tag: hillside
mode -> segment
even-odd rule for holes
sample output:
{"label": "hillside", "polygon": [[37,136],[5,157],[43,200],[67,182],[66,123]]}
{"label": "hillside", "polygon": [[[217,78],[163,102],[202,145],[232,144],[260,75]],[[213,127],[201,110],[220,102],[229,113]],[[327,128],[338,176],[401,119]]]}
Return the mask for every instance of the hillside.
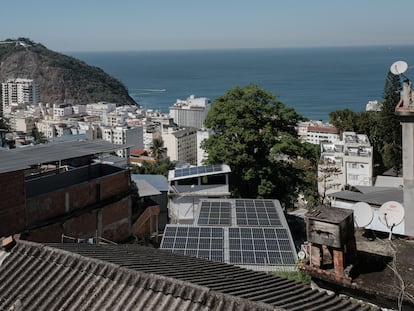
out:
{"label": "hillside", "polygon": [[0,43],[0,82],[4,82],[8,79],[15,78],[24,78],[36,80],[40,86],[40,98],[42,103],[61,103],[65,102],[75,104],[84,104],[101,101],[117,103],[118,105],[133,104],[137,103],[130,97],[126,88],[120,81],[112,77],[99,68],[87,65],[86,63],[75,58],[59,53],[50,50],[41,44],[33,42],[27,39],[18,38],[19,41],[9,39]]}

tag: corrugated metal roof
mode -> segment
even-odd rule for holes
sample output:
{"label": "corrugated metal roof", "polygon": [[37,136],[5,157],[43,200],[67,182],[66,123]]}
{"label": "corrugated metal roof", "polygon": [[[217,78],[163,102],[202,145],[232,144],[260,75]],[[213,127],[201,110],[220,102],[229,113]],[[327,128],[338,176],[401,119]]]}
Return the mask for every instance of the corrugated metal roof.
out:
{"label": "corrugated metal roof", "polygon": [[328,195],[331,197],[344,200],[354,202],[365,202],[369,204],[380,206],[388,201],[396,201],[403,204],[403,188],[396,188],[392,187],[388,188],[382,187],[358,187],[361,192],[350,191],[348,190],[336,192]]}
{"label": "corrugated metal roof", "polygon": [[101,140],[89,140],[87,141],[69,141],[44,144],[0,151],[0,173],[2,173],[25,169],[33,165],[44,163],[69,159],[113,151],[119,149],[123,149],[131,147],[130,145],[117,145]]}
{"label": "corrugated metal roof", "polygon": [[143,180],[150,184],[159,191],[167,192],[169,188],[169,186],[168,181],[166,177],[162,175],[148,174],[131,174],[131,179],[134,181]]}
{"label": "corrugated metal roof", "polygon": [[371,310],[370,306],[353,303],[348,299],[343,299],[336,296],[313,290],[307,285],[303,283],[289,280],[261,272],[257,272],[226,264],[176,254],[156,249],[135,245],[98,245],[76,244],[51,244],[49,245],[85,256],[107,261],[125,268],[137,271],[160,275],[177,279],[206,287],[213,291],[249,300],[253,302],[260,302],[272,305],[275,309],[280,308],[290,310]]}
{"label": "corrugated metal roof", "polygon": [[151,185],[144,180],[135,180],[134,182],[136,183],[138,190],[139,197],[145,197],[159,195],[162,193],[159,191]]}
{"label": "corrugated metal roof", "polygon": [[[0,310],[236,310],[276,310],[272,306],[213,291],[207,287],[194,284],[176,279],[129,269],[123,268],[118,265],[95,259],[77,255],[69,252],[35,243],[19,241],[0,267]],[[116,252],[111,255],[116,257]]]}

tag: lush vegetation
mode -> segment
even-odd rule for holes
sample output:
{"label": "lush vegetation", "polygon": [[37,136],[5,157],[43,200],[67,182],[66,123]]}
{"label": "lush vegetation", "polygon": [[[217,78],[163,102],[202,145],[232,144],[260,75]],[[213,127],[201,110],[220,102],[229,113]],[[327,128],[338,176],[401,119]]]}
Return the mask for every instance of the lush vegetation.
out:
{"label": "lush vegetation", "polygon": [[136,174],[150,174],[163,175],[167,177],[168,177],[168,172],[169,170],[173,170],[175,166],[168,158],[164,158],[166,159],[161,159],[157,161],[154,163],[145,162],[140,166],[135,166],[131,167],[131,173]]}
{"label": "lush vegetation", "polygon": [[227,163],[231,168],[231,183],[233,196],[247,198],[278,198],[285,208],[293,208],[299,194],[303,193],[307,198],[311,196],[315,197],[317,192],[316,164],[318,160],[318,147],[307,143],[302,143],[297,136],[295,125],[304,118],[297,114],[294,109],[287,107],[276,99],[276,96],[261,89],[256,85],[252,84],[245,87],[235,87],[222,96],[216,99],[205,121],[206,127],[212,129],[214,134],[202,143],[202,147],[208,154],[207,163]]}

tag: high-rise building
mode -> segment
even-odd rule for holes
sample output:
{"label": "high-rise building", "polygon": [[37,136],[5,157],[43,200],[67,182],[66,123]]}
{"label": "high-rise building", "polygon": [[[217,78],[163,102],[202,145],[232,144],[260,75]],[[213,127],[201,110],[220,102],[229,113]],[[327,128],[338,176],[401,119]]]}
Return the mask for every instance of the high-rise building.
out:
{"label": "high-rise building", "polygon": [[205,119],[211,107],[210,99],[204,98],[196,98],[192,95],[185,100],[178,99],[174,105],[170,107],[170,115],[178,126],[185,127],[191,127],[199,129],[203,128]]}
{"label": "high-rise building", "polygon": [[13,107],[17,107],[24,104],[35,105],[40,101],[40,89],[38,84],[34,80],[30,79],[25,79],[17,78],[15,79],[10,79],[6,82],[2,83],[2,98],[1,113],[4,115],[9,115],[12,111]]}

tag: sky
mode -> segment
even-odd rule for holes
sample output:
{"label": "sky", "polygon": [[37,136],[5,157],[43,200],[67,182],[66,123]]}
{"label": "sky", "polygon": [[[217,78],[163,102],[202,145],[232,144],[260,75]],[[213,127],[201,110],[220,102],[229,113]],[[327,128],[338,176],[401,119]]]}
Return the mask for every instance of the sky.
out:
{"label": "sky", "polygon": [[7,0],[1,2],[0,19],[0,40],[26,37],[51,49],[60,52],[83,51],[119,51],[255,48],[315,47],[340,46],[387,45],[414,44],[414,0],[408,0],[253,0]]}

